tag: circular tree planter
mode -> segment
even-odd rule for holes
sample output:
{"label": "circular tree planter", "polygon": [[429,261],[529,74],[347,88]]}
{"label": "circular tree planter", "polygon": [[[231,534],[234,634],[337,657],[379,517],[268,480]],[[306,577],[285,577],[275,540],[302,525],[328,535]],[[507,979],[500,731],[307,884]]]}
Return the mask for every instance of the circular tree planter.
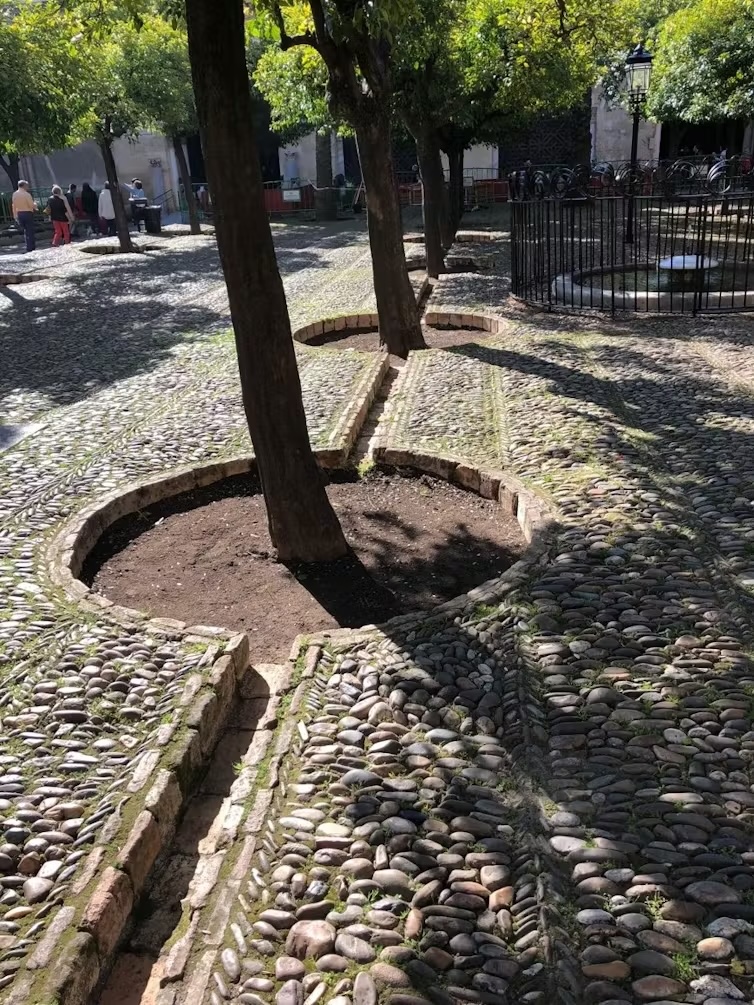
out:
{"label": "circular tree planter", "polygon": [[150,244],[134,244],[133,251],[123,252],[118,245],[102,244],[89,244],[89,245],[77,247],[78,251],[86,254],[99,255],[128,254],[134,253],[139,254],[160,249],[160,245]]}
{"label": "circular tree planter", "polygon": [[[196,468],[186,468],[160,478],[135,483],[100,500],[79,513],[52,542],[48,555],[51,578],[72,598],[88,609],[105,612],[115,620],[129,624],[145,623],[158,629],[190,634],[208,633],[221,637],[229,637],[236,633],[224,628],[208,628],[169,618],[151,618],[147,613],[116,605],[87,586],[80,578],[87,558],[108,528],[119,519],[179,495],[246,473],[256,473],[253,458],[243,457]],[[546,548],[553,520],[544,503],[516,479],[501,471],[485,471],[451,459],[408,451],[387,451],[380,460],[392,467],[426,473],[454,484],[495,502],[508,514],[516,518],[526,544],[522,557],[500,575],[476,585],[471,589],[426,611],[402,614],[389,620],[386,624],[401,623],[415,619],[421,621],[485,604],[499,602],[514,584],[523,580]],[[321,635],[333,634],[328,628]]]}

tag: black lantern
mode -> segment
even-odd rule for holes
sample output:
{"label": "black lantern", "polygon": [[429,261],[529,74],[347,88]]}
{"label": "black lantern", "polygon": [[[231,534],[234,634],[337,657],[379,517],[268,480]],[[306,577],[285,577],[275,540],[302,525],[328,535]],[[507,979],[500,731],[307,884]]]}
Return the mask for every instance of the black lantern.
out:
{"label": "black lantern", "polygon": [[632,113],[641,112],[648,92],[651,75],[652,57],[642,44],[638,44],[626,59],[625,72],[626,87],[630,106]]}
{"label": "black lantern", "polygon": [[652,56],[640,42],[632,51],[626,59],[625,76],[629,108],[633,118],[630,162],[629,195],[624,239],[626,243],[633,243],[634,236],[634,196],[633,192],[637,166],[639,124],[649,88],[651,74]]}

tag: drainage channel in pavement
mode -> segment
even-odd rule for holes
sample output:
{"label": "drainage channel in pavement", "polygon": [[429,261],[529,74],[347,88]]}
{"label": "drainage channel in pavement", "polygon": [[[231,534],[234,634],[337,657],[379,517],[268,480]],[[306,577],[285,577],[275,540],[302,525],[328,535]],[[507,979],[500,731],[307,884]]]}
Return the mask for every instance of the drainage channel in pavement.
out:
{"label": "drainage channel in pavement", "polygon": [[151,885],[134,912],[130,928],[104,984],[92,997],[90,1005],[159,1005],[164,985],[180,979],[181,974],[173,972],[176,953],[170,953],[181,934],[195,926],[198,916],[219,883],[225,856],[234,842],[247,800],[277,725],[275,712],[288,678],[289,667],[270,664],[250,668],[240,686],[238,698],[200,784],[187,807],[169,849],[155,865]]}

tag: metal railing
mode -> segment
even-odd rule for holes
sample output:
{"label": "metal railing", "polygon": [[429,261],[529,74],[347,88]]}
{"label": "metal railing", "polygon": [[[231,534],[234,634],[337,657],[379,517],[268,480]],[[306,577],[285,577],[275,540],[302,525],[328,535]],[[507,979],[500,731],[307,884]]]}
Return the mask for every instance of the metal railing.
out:
{"label": "metal railing", "polygon": [[638,162],[633,168],[630,162],[596,162],[591,165],[566,166],[558,165],[547,167],[528,165],[508,175],[512,199],[524,199],[578,197],[625,194],[676,196],[702,194],[714,196],[754,193],[754,163],[750,157],[737,156],[731,158],[712,160],[708,158]]}
{"label": "metal railing", "polygon": [[[469,210],[475,207],[498,203],[507,202],[509,197],[509,181],[505,178],[500,178],[495,169],[470,168],[464,170],[463,176],[465,209]],[[399,172],[397,177],[400,201],[403,207],[420,207],[423,202],[423,193],[421,181],[415,172]],[[449,185],[449,172],[445,170],[445,183]]]}
{"label": "metal railing", "polygon": [[[0,223],[7,224],[11,223],[13,220],[11,204],[12,196],[12,192],[0,192]],[[30,187],[28,190],[36,203],[40,213],[43,208],[46,204],[51,192],[51,188],[39,189]]]}
{"label": "metal railing", "polygon": [[703,176],[622,174],[611,165],[609,170],[559,168],[551,173],[523,170],[511,176],[511,213],[512,293],[528,302],[549,308],[589,309],[694,314],[709,312],[754,310],[754,192],[746,186],[747,172],[707,171]]}

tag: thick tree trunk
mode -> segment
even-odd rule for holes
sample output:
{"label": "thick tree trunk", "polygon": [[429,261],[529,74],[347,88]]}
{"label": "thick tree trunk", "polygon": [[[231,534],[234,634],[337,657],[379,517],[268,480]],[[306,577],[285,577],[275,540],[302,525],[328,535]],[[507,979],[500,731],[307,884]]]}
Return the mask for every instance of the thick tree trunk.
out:
{"label": "thick tree trunk", "polygon": [[172,140],[179,172],[180,180],[183,186],[187,207],[191,234],[197,235],[201,233],[199,214],[196,197],[192,186],[182,137],[174,136]]}
{"label": "thick tree trunk", "polygon": [[746,125],[742,142],[742,154],[750,156],[754,153],[754,119],[749,119]]}
{"label": "thick tree trunk", "polygon": [[316,186],[315,195],[315,211],[317,220],[335,220],[337,216],[337,206],[333,184],[331,144],[331,131],[327,130],[323,132],[317,131],[315,137]]}
{"label": "thick tree trunk", "polygon": [[6,157],[0,156],[0,164],[9,178],[11,189],[14,190],[18,187],[18,183],[20,178],[19,163],[19,154],[9,153]]}
{"label": "thick tree trunk", "polygon": [[226,282],[238,356],[243,401],[265,499],[271,538],[281,561],[328,561],[347,554],[347,546],[310,446],[286,301],[264,203],[261,169],[254,134],[251,98],[245,57],[243,0],[187,0],[186,11],[191,67],[209,183],[212,193],[218,247]]}
{"label": "thick tree trunk", "polygon": [[464,152],[463,148],[452,148],[448,151],[449,167],[450,206],[451,204],[450,216],[451,244],[454,238],[464,211],[464,187],[463,174]]}
{"label": "thick tree trunk", "polygon": [[100,149],[102,154],[112,199],[115,214],[116,230],[121,252],[134,252],[134,248],[129,231],[127,216],[123,201],[115,163],[110,142],[103,137],[99,143]]}
{"label": "thick tree trunk", "polygon": [[373,269],[373,275],[381,341],[391,353],[405,358],[410,350],[426,347],[422,334],[415,297],[409,280],[405,256],[398,192],[392,159],[391,134],[389,116],[375,115],[367,122],[359,122],[356,129],[357,141],[367,199],[368,226]]}
{"label": "thick tree trunk", "polygon": [[448,222],[448,204],[439,146],[436,139],[431,133],[417,132],[415,139],[423,192],[423,214],[427,272],[430,277],[437,278],[444,269],[444,236],[447,232]]}

